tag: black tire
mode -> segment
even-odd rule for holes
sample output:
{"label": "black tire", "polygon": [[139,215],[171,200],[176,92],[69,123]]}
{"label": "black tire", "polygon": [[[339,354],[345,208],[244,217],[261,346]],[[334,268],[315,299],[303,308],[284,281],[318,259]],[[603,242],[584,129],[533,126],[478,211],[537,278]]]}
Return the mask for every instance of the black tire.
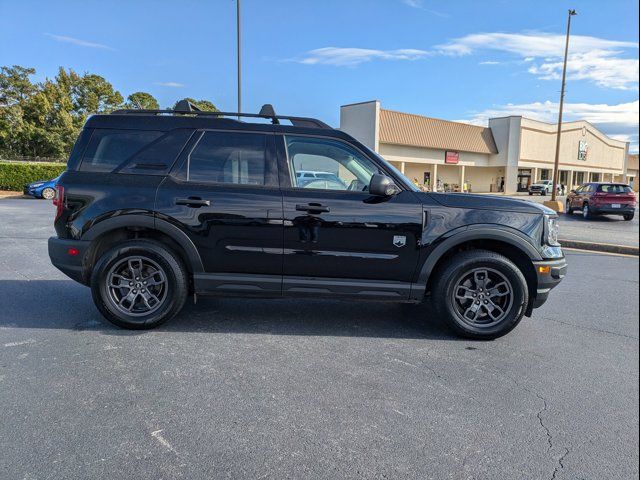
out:
{"label": "black tire", "polygon": [[55,190],[53,188],[47,187],[42,190],[41,194],[43,199],[50,200],[54,199],[56,194]]}
{"label": "black tire", "polygon": [[[156,327],[172,318],[183,308],[188,292],[188,276],[182,261],[169,249],[156,241],[148,240],[129,240],[116,245],[101,256],[96,263],[93,269],[90,282],[94,303],[102,315],[113,324],[126,329],[148,329]],[[118,287],[112,288],[117,280]],[[135,272],[140,272],[138,278]]]}
{"label": "black tire", "polygon": [[565,210],[567,215],[572,215],[574,211],[575,210],[571,207],[571,203],[570,200],[567,200],[566,203],[566,210]]}
{"label": "black tire", "polygon": [[[518,267],[507,258],[495,252],[484,250],[470,250],[459,254],[452,258],[444,268],[435,272],[437,276],[432,295],[435,311],[456,334],[468,338],[489,340],[503,336],[515,328],[522,319],[529,301],[528,287],[525,277]],[[485,280],[480,288],[480,292],[485,291],[484,295],[493,290],[498,288],[500,282],[508,284],[505,288],[511,292],[502,297],[480,297],[481,293],[465,286],[462,282],[471,275],[475,278],[483,271],[489,276],[489,283]],[[492,306],[484,306],[488,301],[492,304],[491,298],[495,298],[499,309],[503,313],[494,318]],[[465,314],[473,308],[483,317],[472,320]],[[466,292],[464,300],[454,298],[461,290]],[[470,291],[474,291],[474,298],[466,297]],[[494,278],[500,278],[499,282],[494,282]]]}
{"label": "black tire", "polygon": [[592,219],[593,217],[593,213],[592,215],[590,207],[588,203],[584,203],[583,205],[582,214],[583,219],[588,220]]}
{"label": "black tire", "polygon": [[528,196],[533,196],[533,193],[531,192],[527,193],[530,195]]}
{"label": "black tire", "polygon": [[623,217],[625,221],[632,221],[634,219],[635,215],[636,214],[633,213],[629,214],[624,214]]}

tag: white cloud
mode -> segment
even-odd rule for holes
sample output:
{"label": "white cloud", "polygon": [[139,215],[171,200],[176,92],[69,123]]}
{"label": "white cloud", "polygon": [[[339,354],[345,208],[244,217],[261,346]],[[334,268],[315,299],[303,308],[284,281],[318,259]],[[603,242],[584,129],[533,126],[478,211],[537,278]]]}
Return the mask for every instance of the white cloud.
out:
{"label": "white cloud", "polygon": [[423,58],[431,54],[426,50],[410,49],[382,50],[356,48],[324,47],[307,52],[302,58],[294,59],[297,62],[310,65],[321,64],[337,66],[353,66],[377,59],[386,60],[415,60]]}
{"label": "white cloud", "polygon": [[434,10],[425,8],[422,0],[402,0],[402,3],[410,7],[422,10],[436,16],[443,18],[449,18],[450,16],[449,14]]}
{"label": "white cloud", "polygon": [[480,64],[478,65],[497,65],[501,64],[501,62],[495,61],[482,61],[478,63]]}
{"label": "white cloud", "polygon": [[[631,142],[631,151],[638,151],[638,137],[640,101],[636,101],[612,105],[604,104],[572,103],[564,103],[563,121],[586,120],[611,137]],[[480,125],[487,125],[489,118],[509,116],[520,116],[551,123],[557,122],[558,108],[558,102],[546,101],[522,104],[511,104],[501,105],[472,114],[469,118],[463,121]]]}
{"label": "white cloud", "polygon": [[[637,55],[638,44],[633,42],[609,40],[595,37],[575,35],[570,40],[570,53],[568,61],[568,76],[573,79],[590,81],[602,87],[618,89],[637,89],[639,66]],[[437,51],[442,54],[455,56],[468,55],[481,50],[493,50],[511,53],[520,56],[526,63],[533,63],[527,71],[545,80],[559,78],[562,70],[562,61],[564,54],[565,36],[538,32],[516,34],[510,33],[481,33],[467,35],[436,47]],[[629,58],[629,50],[634,50],[635,58]]]}
{"label": "white cloud", "polygon": [[78,46],[101,49],[110,50],[114,50],[113,48],[103,44],[88,41],[68,36],[52,34],[48,33],[43,34],[59,42],[68,43]]}
{"label": "white cloud", "polygon": [[156,82],[156,86],[157,85],[165,87],[176,88],[184,87],[185,85],[181,83],[175,82],[170,82],[172,81],[168,82]]}

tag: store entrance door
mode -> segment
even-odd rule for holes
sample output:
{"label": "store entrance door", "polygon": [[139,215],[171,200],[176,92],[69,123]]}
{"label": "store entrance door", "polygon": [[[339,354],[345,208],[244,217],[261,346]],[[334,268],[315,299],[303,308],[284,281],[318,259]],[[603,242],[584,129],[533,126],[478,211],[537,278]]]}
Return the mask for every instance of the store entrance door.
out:
{"label": "store entrance door", "polygon": [[524,170],[526,169],[519,169],[517,179],[518,180],[517,187],[517,192],[527,192],[531,182],[531,169]]}

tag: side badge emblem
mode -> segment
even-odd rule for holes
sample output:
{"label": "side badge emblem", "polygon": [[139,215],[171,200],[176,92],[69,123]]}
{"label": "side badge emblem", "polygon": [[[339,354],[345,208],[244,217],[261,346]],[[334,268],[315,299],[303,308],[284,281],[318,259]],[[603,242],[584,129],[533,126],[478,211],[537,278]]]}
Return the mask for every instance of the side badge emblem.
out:
{"label": "side badge emblem", "polygon": [[394,236],[393,239],[393,245],[399,248],[405,246],[406,244],[406,236]]}

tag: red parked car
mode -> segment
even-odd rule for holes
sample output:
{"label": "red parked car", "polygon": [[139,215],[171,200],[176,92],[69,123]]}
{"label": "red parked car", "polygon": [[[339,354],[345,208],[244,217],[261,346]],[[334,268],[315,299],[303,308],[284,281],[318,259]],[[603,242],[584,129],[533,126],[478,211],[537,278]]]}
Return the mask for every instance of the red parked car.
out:
{"label": "red parked car", "polygon": [[636,196],[630,186],[624,184],[614,183],[587,183],[575,190],[571,190],[567,197],[566,204],[566,213],[570,215],[577,210],[581,210],[583,218],[588,219],[599,214],[604,214],[621,215],[627,221],[633,220],[637,203]]}

